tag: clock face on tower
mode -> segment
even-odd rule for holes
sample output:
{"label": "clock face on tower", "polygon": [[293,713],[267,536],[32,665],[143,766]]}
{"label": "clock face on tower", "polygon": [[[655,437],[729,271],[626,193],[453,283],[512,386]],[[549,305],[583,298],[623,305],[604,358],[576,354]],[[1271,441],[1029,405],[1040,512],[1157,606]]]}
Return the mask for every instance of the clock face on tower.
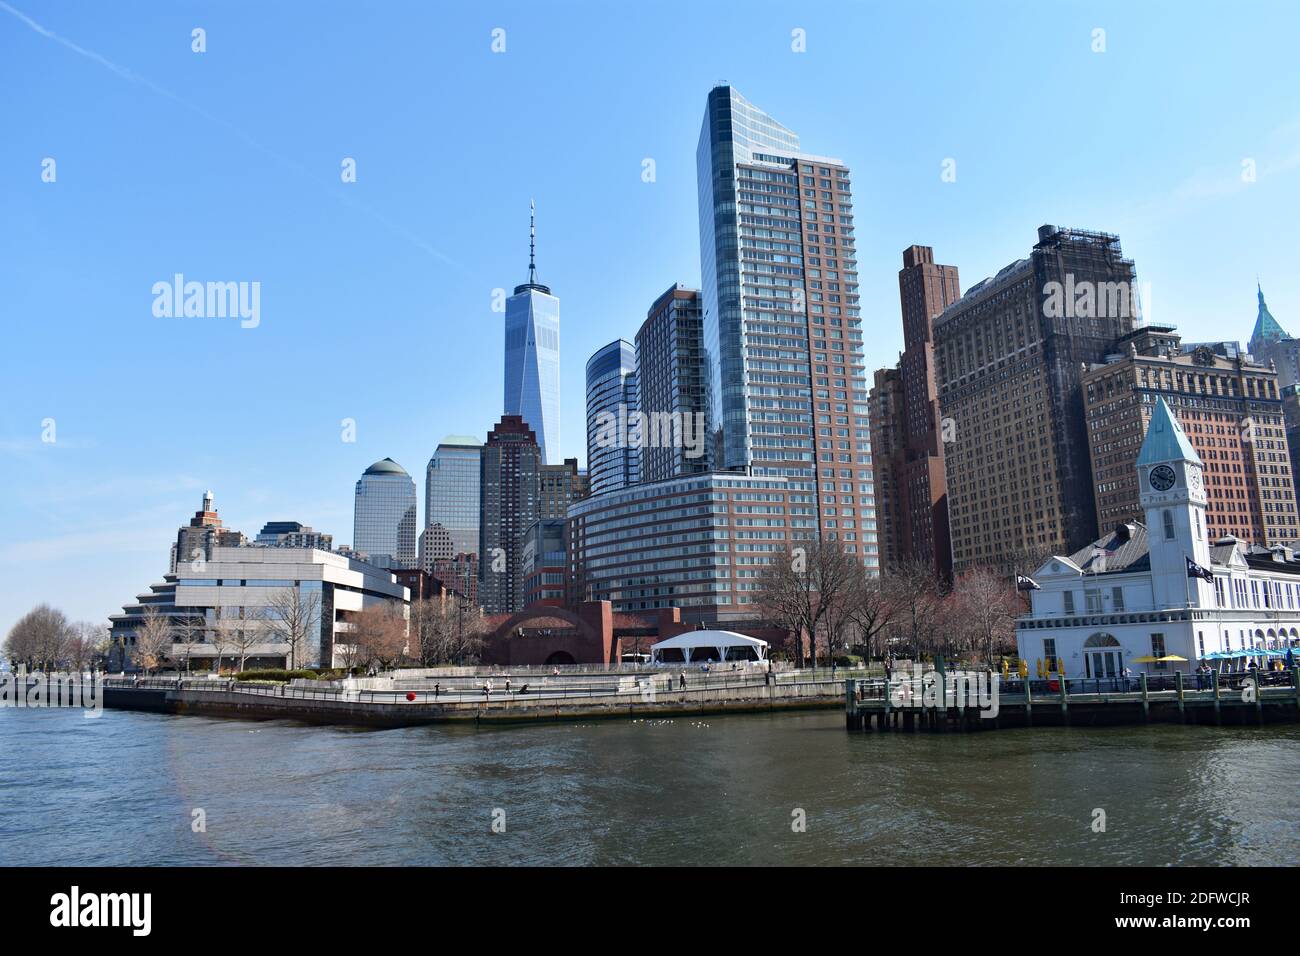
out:
{"label": "clock face on tower", "polygon": [[1175,471],[1169,466],[1161,464],[1152,469],[1149,475],[1149,482],[1152,488],[1161,492],[1167,491],[1174,486],[1176,479]]}

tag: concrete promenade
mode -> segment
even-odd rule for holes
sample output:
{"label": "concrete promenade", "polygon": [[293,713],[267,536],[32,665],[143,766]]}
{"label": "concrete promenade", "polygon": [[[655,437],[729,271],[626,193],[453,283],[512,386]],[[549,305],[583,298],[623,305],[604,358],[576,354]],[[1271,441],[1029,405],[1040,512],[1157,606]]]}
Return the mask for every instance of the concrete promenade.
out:
{"label": "concrete promenade", "polygon": [[804,681],[788,674],[769,684],[760,676],[728,679],[723,675],[709,679],[696,674],[684,689],[660,676],[652,681],[626,676],[603,681],[531,682],[527,693],[519,693],[523,682],[513,679],[510,693],[504,692],[504,674],[493,679],[493,692],[486,696],[478,686],[482,681],[440,681],[441,687],[435,694],[432,680],[420,681],[420,689],[355,689],[318,682],[295,682],[295,686],[206,679],[110,678],[104,682],[105,708],[250,719],[291,719],[310,723],[394,727],[448,722],[501,724],[610,718],[642,718],[843,707],[844,680],[824,678]]}

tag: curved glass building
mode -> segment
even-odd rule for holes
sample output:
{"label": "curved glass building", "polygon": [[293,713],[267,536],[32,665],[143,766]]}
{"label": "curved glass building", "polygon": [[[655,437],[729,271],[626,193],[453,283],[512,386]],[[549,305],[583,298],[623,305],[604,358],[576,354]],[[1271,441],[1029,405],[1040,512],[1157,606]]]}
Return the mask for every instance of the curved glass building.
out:
{"label": "curved glass building", "polygon": [[587,456],[590,493],[597,494],[625,487],[639,482],[639,450],[629,442],[628,416],[639,409],[636,351],[631,342],[619,339],[600,349],[589,359],[586,368],[587,425]]}
{"label": "curved glass building", "polygon": [[369,563],[379,567],[413,568],[417,566],[416,519],[417,504],[415,483],[406,471],[389,457],[370,465],[356,483],[354,513],[353,550],[366,553]]}

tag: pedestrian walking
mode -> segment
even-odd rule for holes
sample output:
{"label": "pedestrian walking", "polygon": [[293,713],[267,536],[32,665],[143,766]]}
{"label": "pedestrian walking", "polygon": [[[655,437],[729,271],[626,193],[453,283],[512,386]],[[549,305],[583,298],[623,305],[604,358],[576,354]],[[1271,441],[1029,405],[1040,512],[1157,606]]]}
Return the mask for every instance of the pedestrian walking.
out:
{"label": "pedestrian walking", "polygon": [[679,689],[685,689],[687,685],[686,676],[684,668],[679,675]]}

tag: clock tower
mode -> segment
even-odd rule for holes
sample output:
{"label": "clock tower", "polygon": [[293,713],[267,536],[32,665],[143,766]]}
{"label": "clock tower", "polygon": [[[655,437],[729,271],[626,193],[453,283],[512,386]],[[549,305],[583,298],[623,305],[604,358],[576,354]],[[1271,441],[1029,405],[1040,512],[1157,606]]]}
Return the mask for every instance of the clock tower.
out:
{"label": "clock tower", "polygon": [[1187,576],[1187,559],[1208,570],[1211,565],[1205,510],[1207,502],[1204,485],[1203,464],[1175,415],[1162,397],[1158,397],[1137,462],[1141,504],[1146,518],[1154,600],[1157,608],[1192,606],[1197,607],[1214,607],[1212,584],[1200,578]]}

